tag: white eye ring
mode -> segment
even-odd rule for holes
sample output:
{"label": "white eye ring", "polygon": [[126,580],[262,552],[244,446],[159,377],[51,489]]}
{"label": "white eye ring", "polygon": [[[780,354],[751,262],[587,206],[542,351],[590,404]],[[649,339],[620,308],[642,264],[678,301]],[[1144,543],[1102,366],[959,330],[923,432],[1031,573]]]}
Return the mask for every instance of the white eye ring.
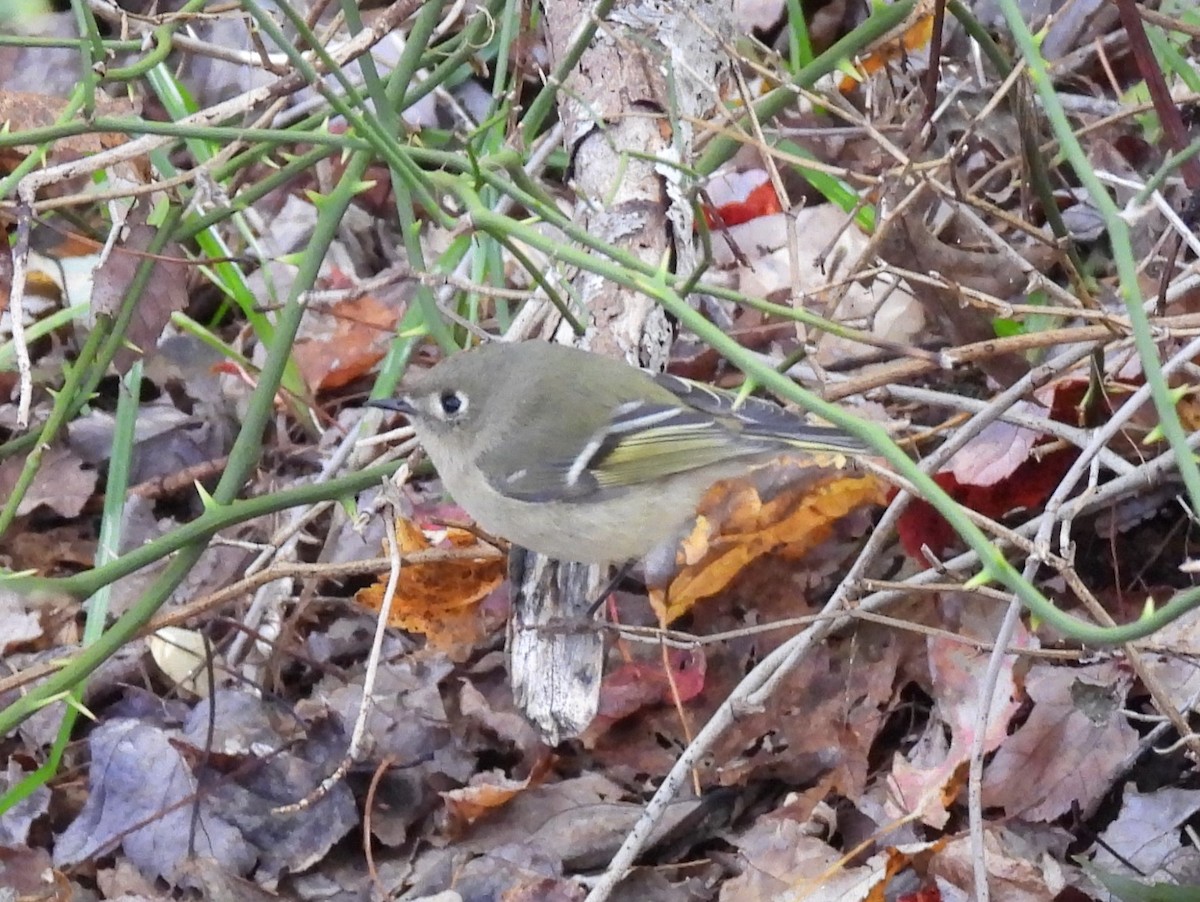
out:
{"label": "white eye ring", "polygon": [[468,409],[468,400],[466,395],[461,392],[448,390],[441,393],[434,401],[434,407],[436,415],[443,420],[449,420],[462,415]]}

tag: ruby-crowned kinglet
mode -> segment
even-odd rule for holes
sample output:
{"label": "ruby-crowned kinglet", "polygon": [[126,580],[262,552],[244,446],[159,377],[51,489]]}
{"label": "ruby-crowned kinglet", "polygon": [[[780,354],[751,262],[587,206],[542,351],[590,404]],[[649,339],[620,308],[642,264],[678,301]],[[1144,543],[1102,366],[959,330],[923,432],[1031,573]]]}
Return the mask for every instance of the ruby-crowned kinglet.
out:
{"label": "ruby-crowned kinglet", "polygon": [[651,374],[618,361],[575,348],[539,341],[488,344],[451,356],[403,386],[399,397],[371,404],[406,414],[450,494],[486,531],[558,560],[615,564],[640,558],[674,535],[693,516],[704,493],[718,481],[742,474],[758,463],[787,452],[864,453],[863,444],[834,428],[813,425],[769,402],[750,397],[743,399],[681,378]]}

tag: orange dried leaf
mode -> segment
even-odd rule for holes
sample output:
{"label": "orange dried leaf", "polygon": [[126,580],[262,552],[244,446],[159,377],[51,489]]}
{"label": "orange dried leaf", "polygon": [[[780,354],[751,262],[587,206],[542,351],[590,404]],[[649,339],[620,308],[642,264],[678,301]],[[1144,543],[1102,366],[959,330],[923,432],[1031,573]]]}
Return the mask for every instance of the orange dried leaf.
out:
{"label": "orange dried leaf", "polygon": [[543,784],[551,770],[551,758],[546,756],[535,763],[528,777],[522,781],[508,778],[497,772],[481,773],[472,778],[469,786],[440,793],[445,802],[450,835],[461,835],[465,830],[487,814],[503,807],[523,792]]}
{"label": "orange dried leaf", "polygon": [[395,536],[398,549],[401,554],[407,554],[428,549],[432,546],[424,531],[413,521],[406,519],[397,519]]}
{"label": "orange dried leaf", "polygon": [[442,792],[447,814],[450,820],[452,833],[459,834],[486,814],[502,807],[518,794],[529,788],[530,780],[516,780],[484,774],[480,776],[497,782],[479,783],[458,789]]}
{"label": "orange dried leaf", "polygon": [[[917,5],[905,20],[874,43],[869,52],[858,59],[857,67],[864,77],[878,72],[894,61],[901,60],[915,51],[928,46],[931,40],[934,18],[931,3],[924,2]],[[855,80],[847,77],[840,80],[838,88],[843,93],[849,93],[859,85]]]}
{"label": "orange dried leaf", "polygon": [[677,547],[676,560],[679,569],[664,592],[660,587],[651,590],[651,602],[664,626],[686,613],[698,600],[719,593],[746,567],[765,554],[780,554],[796,560],[831,537],[836,522],[861,506],[883,504],[887,488],[872,474],[851,474],[813,467],[797,468],[774,464],[743,479],[725,481],[713,487],[701,503],[693,529]]}
{"label": "orange dried leaf", "polygon": [[[389,617],[389,625],[425,636],[432,647],[451,653],[470,650],[489,630],[478,604],[502,583],[506,574],[505,560],[482,552],[480,559],[460,559],[403,565]],[[396,539],[403,554],[430,548],[429,539],[410,521],[397,522]],[[386,586],[386,577],[379,582],[359,591],[355,600],[377,612],[381,608]],[[447,540],[455,547],[470,547],[475,541],[473,536],[461,530],[452,530]]]}
{"label": "orange dried leaf", "polygon": [[306,385],[314,392],[337,389],[367,374],[383,357],[392,338],[392,331],[402,311],[369,295],[339,302],[326,313],[310,312],[306,322],[305,337],[296,342],[294,355]]}
{"label": "orange dried leaf", "polygon": [[1187,432],[1194,432],[1200,429],[1200,397],[1188,392],[1178,403],[1177,408],[1182,425]]}

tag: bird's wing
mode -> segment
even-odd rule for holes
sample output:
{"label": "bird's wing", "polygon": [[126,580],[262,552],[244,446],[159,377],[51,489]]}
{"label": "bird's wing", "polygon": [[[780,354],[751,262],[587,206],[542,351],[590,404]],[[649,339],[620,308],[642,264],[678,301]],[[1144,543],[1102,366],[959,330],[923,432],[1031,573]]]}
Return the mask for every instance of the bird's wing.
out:
{"label": "bird's wing", "polygon": [[[770,447],[732,432],[723,422],[697,409],[635,400],[618,406],[611,421],[593,433],[572,459],[546,458],[545,449],[523,441],[528,447],[514,453],[511,445],[506,448],[505,457],[521,462],[508,472],[492,476],[492,486],[508,496],[529,501],[543,501],[567,498],[584,501],[601,490],[648,483],[725,460],[758,454]],[[485,460],[484,471],[496,474],[496,469]]]}
{"label": "bird's wing", "polygon": [[755,457],[771,450],[861,454],[865,445],[834,427],[814,425],[774,404],[752,397],[740,399],[735,395],[671,376],[659,375],[654,381],[674,396],[665,400],[636,400],[617,405],[612,420],[594,431],[573,458],[557,458],[546,452],[546,446],[569,447],[571,442],[538,442],[539,436],[517,436],[505,447],[505,459],[518,462],[501,473],[494,460],[484,460],[484,471],[491,473],[492,486],[508,496],[530,502],[570,499],[585,502],[603,490],[648,484],[679,474],[739,458]]}
{"label": "bird's wing", "polygon": [[647,482],[741,457],[755,456],[768,447],[730,428],[730,424],[700,409],[637,401],[619,407],[611,423],[593,442],[594,450],[586,465],[600,486],[623,486]]}
{"label": "bird's wing", "polygon": [[811,424],[801,415],[787,410],[771,402],[752,396],[744,396],[666,374],[655,376],[655,381],[693,409],[722,421],[737,421],[730,428],[746,436],[797,449],[828,452],[862,453],[868,450],[863,442],[834,427]]}

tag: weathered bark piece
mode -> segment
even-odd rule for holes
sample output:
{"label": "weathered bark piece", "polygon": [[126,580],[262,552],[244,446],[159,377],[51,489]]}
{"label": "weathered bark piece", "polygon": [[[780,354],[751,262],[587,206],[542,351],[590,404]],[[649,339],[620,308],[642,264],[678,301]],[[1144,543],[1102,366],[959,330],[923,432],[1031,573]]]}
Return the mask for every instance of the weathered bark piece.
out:
{"label": "weathered bark piece", "polygon": [[[726,34],[732,13],[732,2],[657,3],[646,0],[618,0],[559,94],[559,109],[572,162],[572,183],[577,195],[576,218],[590,233],[656,266],[669,262],[677,272],[690,272],[695,259],[689,191],[676,164],[690,165],[693,155],[693,120],[708,117],[718,100],[717,75],[723,59],[719,36]],[[671,335],[666,316],[650,299],[583,272],[574,286],[586,309],[587,331],[582,346],[656,370],[665,366]],[[578,0],[545,0],[545,10],[552,66],[570,51],[579,27],[594,5]],[[567,327],[562,326],[559,339],[571,341]]]}
{"label": "weathered bark piece", "polygon": [[[576,195],[575,219],[593,235],[657,267],[666,264],[685,274],[695,266],[691,186],[685,183],[680,165],[688,167],[693,159],[693,120],[711,121],[711,109],[718,103],[717,76],[723,57],[721,42],[732,16],[732,0],[696,0],[688,3],[618,0],[557,96]],[[508,640],[510,678],[516,704],[551,744],[581,733],[598,711],[604,651],[602,634],[584,616],[605,585],[603,571],[578,564],[558,563],[514,548],[509,564],[513,601]],[[585,271],[575,278],[573,296],[582,300],[586,334],[579,340],[564,323],[554,337],[656,371],[666,365],[672,334],[666,314],[650,299]],[[595,3],[576,0],[543,0],[553,70],[570,51]]]}
{"label": "weathered bark piece", "polygon": [[603,665],[604,646],[602,632],[586,617],[593,600],[606,587],[607,568],[570,562],[558,562],[514,546],[509,556],[509,577],[513,595],[512,615],[509,620],[507,642],[511,686],[515,704],[551,746],[582,733],[597,714]]}

